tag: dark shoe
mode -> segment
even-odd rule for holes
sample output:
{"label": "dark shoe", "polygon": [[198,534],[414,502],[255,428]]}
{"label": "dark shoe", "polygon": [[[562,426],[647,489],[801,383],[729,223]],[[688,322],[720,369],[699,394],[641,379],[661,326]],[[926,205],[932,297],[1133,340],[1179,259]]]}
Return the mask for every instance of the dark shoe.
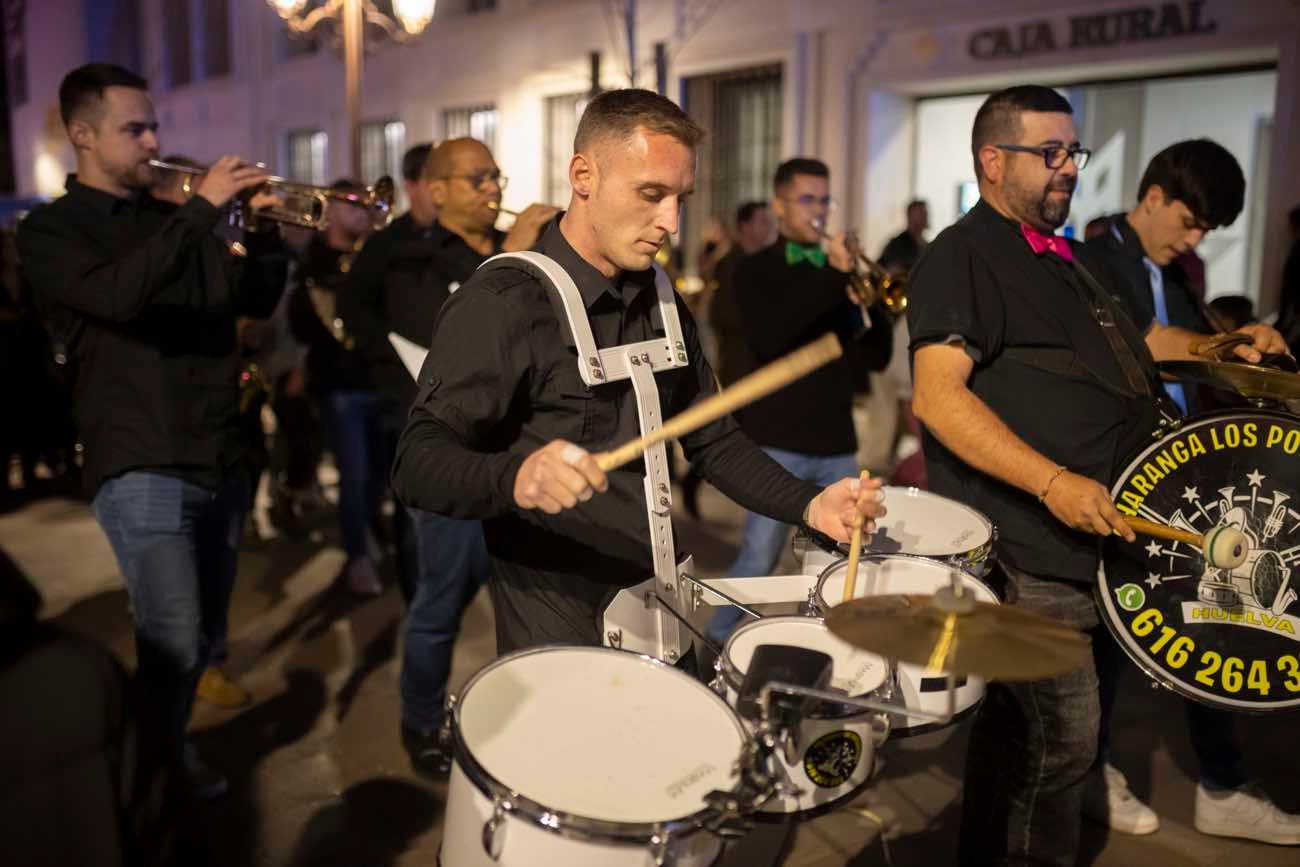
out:
{"label": "dark shoe", "polygon": [[226,778],[203,762],[192,745],[187,743],[184,750],[184,767],[193,796],[200,800],[210,800],[220,797],[226,793],[228,786]]}
{"label": "dark shoe", "polygon": [[450,752],[442,742],[440,729],[418,729],[402,724],[401,733],[403,746],[407,752],[414,771],[421,776],[434,781],[445,781],[450,774],[452,759]]}

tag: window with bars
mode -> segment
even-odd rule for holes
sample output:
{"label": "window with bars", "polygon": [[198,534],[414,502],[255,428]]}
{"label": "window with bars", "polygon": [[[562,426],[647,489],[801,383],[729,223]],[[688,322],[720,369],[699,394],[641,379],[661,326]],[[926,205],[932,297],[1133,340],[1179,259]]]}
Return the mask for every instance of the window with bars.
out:
{"label": "window with bars", "polygon": [[484,143],[489,149],[495,152],[498,121],[498,112],[493,104],[452,108],[442,111],[442,140],[463,137],[471,137]]}
{"label": "window with bars", "polygon": [[399,210],[406,207],[405,191],[402,182],[402,160],[406,146],[406,127],[402,121],[392,119],[363,123],[361,129],[361,177],[355,179],[364,185],[372,185],[379,177],[390,176],[397,184],[397,195],[395,209]]}
{"label": "window with bars", "polygon": [[190,0],[166,0],[163,10],[166,45],[165,49],[168,86],[177,87],[190,83],[193,79],[193,66],[191,13]]}
{"label": "window with bars", "polygon": [[231,71],[230,44],[230,23],[229,0],[202,0],[204,25],[199,35],[202,58],[201,67],[204,79],[229,75]]}
{"label": "window with bars", "polygon": [[567,205],[570,189],[568,178],[568,168],[573,152],[573,143],[579,120],[589,100],[589,94],[583,93],[547,97],[545,102],[544,185],[545,202],[560,207]]}
{"label": "window with bars", "polygon": [[783,103],[782,69],[778,64],[686,79],[684,109],[710,133],[699,153],[697,169],[697,193],[688,203],[683,222],[682,242],[686,262],[695,262],[700,241],[697,237],[712,216],[718,218],[724,226],[732,226],[736,209],[748,200],[767,200],[772,196],[771,179],[780,161]]}
{"label": "window with bars", "polygon": [[165,0],[163,7],[166,46],[165,51],[168,86],[177,87],[201,80],[229,75],[231,70],[230,0]]}
{"label": "window with bars", "polygon": [[287,137],[287,173],[290,180],[320,186],[327,185],[328,135],[322,130],[301,130],[289,133]]}

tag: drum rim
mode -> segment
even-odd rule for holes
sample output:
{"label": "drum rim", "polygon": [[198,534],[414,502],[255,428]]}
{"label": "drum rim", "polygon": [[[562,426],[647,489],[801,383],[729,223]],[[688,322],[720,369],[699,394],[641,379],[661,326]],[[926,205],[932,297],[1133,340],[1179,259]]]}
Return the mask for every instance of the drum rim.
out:
{"label": "drum rim", "polygon": [[[1094,598],[1099,610],[1099,618],[1120,647],[1135,665],[1150,679],[1174,693],[1203,705],[1223,710],[1263,714],[1279,711],[1293,711],[1300,707],[1300,695],[1283,702],[1244,702],[1206,693],[1173,677],[1141,650],[1130,645],[1132,639],[1121,625],[1112,598],[1110,578],[1106,575],[1104,555],[1100,560],[1097,580],[1094,584]],[[1119,474],[1110,491],[1112,502],[1123,487],[1121,482],[1142,462],[1143,458],[1171,438],[1206,424],[1235,418],[1256,419],[1262,416],[1278,418],[1293,423],[1297,423],[1297,417],[1288,413],[1269,409],[1243,411],[1240,407],[1200,414],[1184,419],[1179,426],[1137,450]]]}
{"label": "drum rim", "polygon": [[[930,567],[935,567],[960,573],[964,580],[968,579],[986,590],[997,604],[1004,604],[992,586],[981,578],[947,561],[915,554],[895,553],[864,553],[859,559],[859,563],[877,560],[893,560],[916,561],[925,563]],[[809,602],[825,611],[835,606],[828,605],[822,591],[824,584],[835,570],[848,562],[848,556],[843,556],[826,566],[818,576],[812,591],[812,598]]]}
{"label": "drum rim", "polygon": [[[744,678],[732,662],[730,655],[731,643],[735,636],[743,630],[762,623],[784,621],[794,621],[804,623],[819,623],[825,626],[824,618],[814,615],[782,615],[757,619],[744,624],[736,629],[725,643],[717,660],[721,667],[719,672],[727,686],[738,693]],[[852,719],[858,717],[867,717],[877,712],[864,708],[845,708],[844,712],[834,713],[819,711],[809,711],[806,715],[807,719],[832,721]],[[845,692],[846,698],[863,698],[888,684],[893,675],[893,663],[884,657],[867,651],[857,651],[864,654],[878,658],[885,665],[886,673],[880,684],[870,690],[850,695]],[[831,703],[821,702],[818,707]]]}
{"label": "drum rim", "polygon": [[470,694],[472,687],[491,671],[510,662],[527,656],[556,651],[577,651],[628,656],[682,678],[701,689],[724,709],[737,731],[742,750],[752,739],[734,710],[715,692],[691,676],[660,660],[645,654],[611,648],[574,645],[555,645],[522,649],[498,658],[484,666],[467,681],[449,715],[455,761],[472,786],[496,805],[501,805],[506,815],[528,820],[534,826],[572,840],[623,845],[669,845],[670,841],[704,830],[703,825],[719,813],[710,806],[678,818],[657,822],[623,822],[589,817],[552,808],[508,787],[474,758],[462,733],[461,714],[465,697]]}

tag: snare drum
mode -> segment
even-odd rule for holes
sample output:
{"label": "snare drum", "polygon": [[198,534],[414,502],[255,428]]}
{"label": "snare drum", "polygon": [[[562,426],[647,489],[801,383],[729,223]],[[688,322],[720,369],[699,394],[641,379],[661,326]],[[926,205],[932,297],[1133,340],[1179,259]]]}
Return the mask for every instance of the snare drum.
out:
{"label": "snare drum", "polygon": [[[898,555],[872,555],[861,558],[857,579],[859,597],[896,594],[932,594],[941,587],[950,586],[953,574],[959,575],[965,590],[973,593],[977,601],[998,604],[999,600],[995,592],[981,580],[968,573],[940,562],[918,557]],[[900,663],[895,666],[896,688],[893,699],[907,707],[938,714],[948,711],[947,673],[930,673],[922,666]],[[823,614],[842,600],[847,561],[845,557],[826,569],[820,577],[810,605],[815,613]],[[984,695],[986,681],[975,674],[955,678],[954,722],[975,708]],[[942,726],[920,717],[896,715],[891,718],[893,734],[902,736],[919,734]]]}
{"label": "snare drum", "polygon": [[[905,554],[939,560],[983,578],[988,571],[990,554],[996,537],[996,528],[983,514],[957,501],[912,487],[885,486],[883,490],[888,514],[877,521],[877,530],[863,541],[864,554]],[[805,574],[820,575],[830,565],[844,556],[846,546],[834,553],[825,551],[812,543],[803,554],[803,570]]]}
{"label": "snare drum", "polygon": [[[855,796],[870,776],[874,762],[874,712],[846,706],[829,707],[822,705],[812,707],[797,732],[797,755],[793,762],[779,749],[773,760],[783,773],[786,787],[764,805],[763,812],[785,815],[832,808]],[[715,665],[718,675],[713,684],[734,709],[754,651],[759,645],[786,645],[821,651],[832,658],[832,686],[855,698],[868,695],[886,685],[890,666],[882,657],[862,652],[832,635],[820,619],[798,616],[766,618],[743,625],[731,635]]]}
{"label": "snare drum", "polygon": [[687,867],[704,867],[718,858],[721,840],[700,826],[718,815],[703,800],[713,790],[734,791],[738,785],[736,764],[749,738],[737,716],[715,692],[685,674],[649,657],[606,648],[554,647],[519,651],[489,664],[470,680],[450,716],[456,752],[449,786],[441,860],[442,867],[532,867],[537,864],[576,867],[646,867],[658,863]]}

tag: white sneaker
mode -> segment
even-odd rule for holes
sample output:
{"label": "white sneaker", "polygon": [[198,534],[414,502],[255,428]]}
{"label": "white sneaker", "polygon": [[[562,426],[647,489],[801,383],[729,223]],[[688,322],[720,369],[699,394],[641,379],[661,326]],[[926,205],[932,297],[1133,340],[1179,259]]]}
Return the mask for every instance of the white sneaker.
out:
{"label": "white sneaker", "polygon": [[1282,845],[1300,845],[1300,815],[1285,813],[1272,803],[1257,785],[1249,783],[1236,789],[1215,790],[1198,783],[1196,792],[1194,825],[1199,832],[1211,835],[1241,838]]}
{"label": "white sneaker", "polygon": [[1158,815],[1131,792],[1124,774],[1108,763],[1100,770],[1093,772],[1085,783],[1084,814],[1087,818],[1121,833],[1143,835],[1154,833],[1159,827]]}
{"label": "white sneaker", "polygon": [[356,595],[366,597],[375,597],[383,594],[384,589],[372,562],[369,558],[362,557],[351,560],[347,565],[345,571],[345,581],[349,589]]}

